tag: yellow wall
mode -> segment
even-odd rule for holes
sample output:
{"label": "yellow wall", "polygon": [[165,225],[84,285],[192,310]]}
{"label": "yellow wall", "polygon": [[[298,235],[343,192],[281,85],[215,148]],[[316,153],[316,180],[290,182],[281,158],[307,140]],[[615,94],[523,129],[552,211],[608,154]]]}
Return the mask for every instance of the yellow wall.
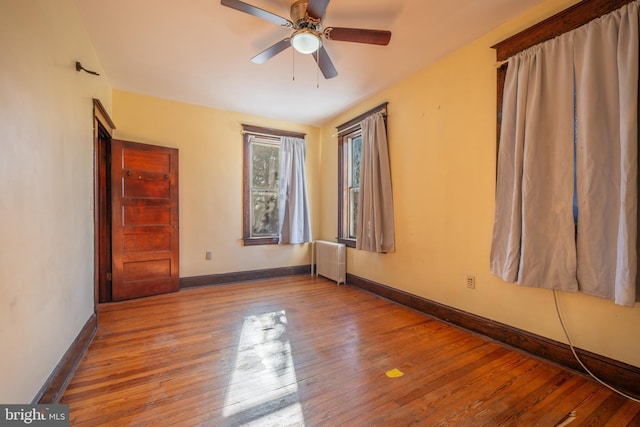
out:
{"label": "yellow wall", "polygon": [[99,98],[109,111],[111,104],[111,90],[104,77],[97,77],[75,71],[75,61],[79,60],[86,66],[101,72],[100,65],[71,0],[7,0],[2,2],[0,16],[0,254],[0,403],[27,403],[32,401],[56,365],[94,311],[93,263],[93,98]]}
{"label": "yellow wall", "polygon": [[[388,101],[388,126],[396,227],[396,253],[381,255],[348,249],[347,267],[350,273],[460,309],[559,341],[565,341],[555,311],[552,292],[505,283],[489,273],[489,257],[493,222],[496,155],[496,89],[495,52],[490,46],[565,8],[576,1],[554,1],[545,3],[343,114],[322,128],[322,176],[324,182],[321,199],[321,238],[330,239],[336,235],[337,183],[337,140],[332,136],[336,126],[384,101]],[[574,342],[578,347],[640,367],[640,341],[638,337],[640,306],[625,309],[609,301],[580,294],[560,293],[561,306]],[[470,290],[465,287],[467,274],[476,275],[476,290]]]}
{"label": "yellow wall", "polygon": [[[241,132],[241,123],[305,133],[307,134],[307,171],[313,232],[317,234],[319,230],[317,218],[319,202],[317,177],[319,164],[319,128],[273,120],[145,96],[116,90],[113,94],[115,138],[177,148],[179,152],[180,248],[180,277],[187,277],[309,264],[309,245],[288,245],[242,246],[242,199],[243,143]],[[204,260],[207,249],[213,252],[212,261]]]}

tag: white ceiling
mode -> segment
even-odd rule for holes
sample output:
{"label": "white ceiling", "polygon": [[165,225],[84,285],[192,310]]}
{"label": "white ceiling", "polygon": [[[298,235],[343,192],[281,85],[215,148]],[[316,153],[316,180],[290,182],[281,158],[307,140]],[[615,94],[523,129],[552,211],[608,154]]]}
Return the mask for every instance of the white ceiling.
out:
{"label": "white ceiling", "polygon": [[[359,102],[405,78],[544,0],[334,0],[329,4],[323,24],[329,26],[391,30],[391,43],[385,47],[327,40],[325,46],[339,74],[334,79],[324,80],[311,57],[295,53],[290,48],[262,65],[251,63],[250,58],[290,34],[291,30],[221,5],[219,0],[74,0],[100,59],[102,68],[112,88],[195,104],[306,124],[320,125]],[[292,0],[244,0],[248,3],[287,18]]]}

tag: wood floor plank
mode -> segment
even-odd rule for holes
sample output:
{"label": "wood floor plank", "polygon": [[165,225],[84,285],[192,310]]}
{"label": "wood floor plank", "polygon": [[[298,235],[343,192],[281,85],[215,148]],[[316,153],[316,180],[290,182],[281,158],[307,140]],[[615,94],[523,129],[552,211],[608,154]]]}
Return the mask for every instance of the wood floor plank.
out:
{"label": "wood floor plank", "polygon": [[[484,425],[489,426],[554,425],[574,409],[578,416],[572,425],[640,425],[640,405],[618,396],[588,378],[351,287],[308,276],[294,276],[283,278],[185,290],[175,293],[99,306],[99,322],[97,334],[60,402],[69,405],[72,426],[194,426],[285,425],[308,426]],[[388,378],[384,372],[397,368],[405,374],[398,378]]]}

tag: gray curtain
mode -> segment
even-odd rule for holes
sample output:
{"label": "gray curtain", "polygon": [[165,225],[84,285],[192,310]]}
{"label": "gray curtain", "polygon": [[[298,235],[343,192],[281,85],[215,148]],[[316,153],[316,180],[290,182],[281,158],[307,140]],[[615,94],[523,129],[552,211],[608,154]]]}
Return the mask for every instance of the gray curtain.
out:
{"label": "gray curtain", "polygon": [[279,206],[280,235],[279,233],[279,244],[296,244],[312,241],[310,218],[306,180],[305,160],[306,156],[306,144],[304,139],[283,136],[280,151]]}
{"label": "gray curtain", "polygon": [[361,122],[362,136],[362,149],[360,173],[360,187],[358,199],[357,225],[356,232],[356,249],[382,253],[395,251],[394,220],[394,215],[392,191],[386,128],[382,113],[378,112],[366,118]]}
{"label": "gray curtain", "polygon": [[617,304],[631,306],[635,303],[637,258],[636,245],[637,228],[638,110],[638,3],[634,2],[621,9],[576,30],[574,38],[575,55],[577,135],[576,156],[578,216],[577,246],[578,264],[577,276],[581,292],[614,300]]}
{"label": "gray curtain", "polygon": [[[614,299],[617,304],[633,305],[635,301],[637,213],[637,151],[638,5],[634,2],[585,26],[527,50],[509,59],[505,83],[496,193],[496,206],[491,255],[491,271],[502,279],[530,286],[583,292]],[[578,224],[577,241],[573,208],[574,181]]]}
{"label": "gray curtain", "polygon": [[500,146],[499,150],[495,221],[491,257],[491,271],[507,281],[534,286],[573,291],[577,290],[575,241],[572,203],[573,197],[573,145],[574,123],[572,49],[558,38],[510,58],[505,83]]}

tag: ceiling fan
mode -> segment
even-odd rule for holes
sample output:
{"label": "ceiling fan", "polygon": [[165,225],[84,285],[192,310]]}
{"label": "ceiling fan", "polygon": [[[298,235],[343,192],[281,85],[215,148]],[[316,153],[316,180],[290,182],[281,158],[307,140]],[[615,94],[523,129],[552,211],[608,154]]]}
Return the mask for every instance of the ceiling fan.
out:
{"label": "ceiling fan", "polygon": [[269,47],[251,59],[253,63],[262,64],[291,46],[300,53],[312,55],[326,80],[332,78],[338,74],[322,42],[323,38],[327,40],[344,41],[380,45],[388,45],[391,37],[391,31],[337,27],[323,27],[322,22],[326,9],[330,0],[297,0],[291,5],[290,12],[291,20],[285,18],[239,0],[222,0],[220,4],[294,30],[290,36]]}

